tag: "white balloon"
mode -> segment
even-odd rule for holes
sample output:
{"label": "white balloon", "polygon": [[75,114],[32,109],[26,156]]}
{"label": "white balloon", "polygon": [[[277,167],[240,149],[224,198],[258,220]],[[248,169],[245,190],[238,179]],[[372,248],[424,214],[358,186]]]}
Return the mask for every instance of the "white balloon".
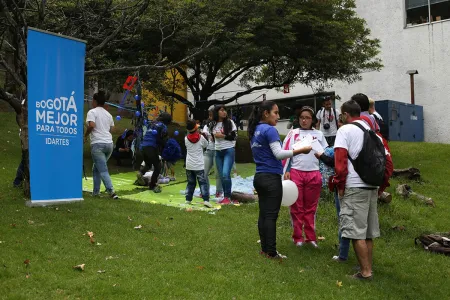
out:
{"label": "white balloon", "polygon": [[297,200],[298,196],[298,189],[296,185],[293,181],[289,180],[284,180],[282,181],[283,189],[283,194],[281,206],[290,206],[294,204]]}

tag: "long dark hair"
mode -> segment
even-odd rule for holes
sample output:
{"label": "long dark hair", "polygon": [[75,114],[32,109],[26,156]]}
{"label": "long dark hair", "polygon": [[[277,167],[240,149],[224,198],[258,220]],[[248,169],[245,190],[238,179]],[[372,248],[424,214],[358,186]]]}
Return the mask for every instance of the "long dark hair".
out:
{"label": "long dark hair", "polygon": [[[214,128],[217,124],[219,121],[219,110],[223,108],[225,109],[225,105],[217,105],[214,107],[213,114],[213,120],[209,122],[208,128],[214,140],[214,136],[212,133]],[[222,120],[223,128],[224,132],[222,134],[227,135],[231,133],[233,129],[232,126],[232,122],[228,117],[228,113],[224,120]]]}
{"label": "long dark hair", "polygon": [[251,114],[248,121],[248,128],[247,126],[248,136],[251,140],[254,135],[257,126],[262,119],[264,112],[266,111],[270,112],[276,103],[272,101],[267,100],[260,103],[262,104],[259,105],[255,105]]}

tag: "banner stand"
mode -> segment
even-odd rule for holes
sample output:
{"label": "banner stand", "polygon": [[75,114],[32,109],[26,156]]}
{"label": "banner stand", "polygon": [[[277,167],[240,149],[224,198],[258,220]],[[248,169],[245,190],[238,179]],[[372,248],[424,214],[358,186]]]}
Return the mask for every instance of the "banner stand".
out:
{"label": "banner stand", "polygon": [[83,171],[84,95],[84,81],[86,42],[81,40],[29,27],[27,39],[28,122],[29,134],[30,188],[31,200],[25,204],[30,207],[39,206],[51,206],[83,200],[82,187]]}
{"label": "banner stand", "polygon": [[62,204],[74,203],[77,202],[82,201],[85,199],[83,198],[79,198],[77,199],[71,199],[61,200],[41,201],[35,201],[27,200],[24,204],[28,207],[37,207],[56,206]]}

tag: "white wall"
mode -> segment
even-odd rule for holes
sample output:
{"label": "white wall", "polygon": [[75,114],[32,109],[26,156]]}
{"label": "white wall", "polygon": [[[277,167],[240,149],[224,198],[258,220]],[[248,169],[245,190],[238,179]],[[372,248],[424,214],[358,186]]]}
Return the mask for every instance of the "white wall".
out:
{"label": "white wall", "polygon": [[[341,102],[336,102],[336,108],[356,93],[361,92],[376,100],[393,100],[410,103],[410,78],[405,71],[416,69],[419,73],[415,78],[415,103],[424,107],[425,129],[425,140],[429,142],[450,143],[450,135],[446,133],[450,127],[450,96],[450,20],[423,25],[419,25],[411,28],[405,28],[405,17],[404,0],[357,0],[357,11],[360,16],[365,19],[374,37],[381,40],[381,57],[384,67],[380,72],[372,72],[364,73],[362,81],[350,85],[340,82],[336,82],[331,90],[341,97]],[[312,89],[308,87],[299,85],[291,88],[291,92],[287,94],[273,90],[268,91],[264,90],[239,98],[239,104],[262,100],[262,94],[267,93],[267,100],[280,99],[296,96],[312,94]],[[230,84],[209,99],[220,99],[230,97],[236,92],[222,93],[228,91],[243,90],[236,84]],[[280,123],[277,127],[283,134],[285,125]]]}
{"label": "white wall", "polygon": [[357,92],[367,93],[372,98],[382,100],[387,99],[410,103],[410,80],[405,71],[416,69],[419,73],[415,78],[415,103],[424,107],[425,129],[425,140],[429,142],[450,143],[450,136],[447,132],[450,127],[450,119],[448,106],[450,86],[450,21],[444,21],[425,25],[421,25],[410,28],[405,28],[405,19],[404,0],[357,0],[359,15],[366,20],[372,31],[372,36],[381,40],[381,58],[385,68],[380,72],[372,72],[363,74],[363,80],[350,86],[342,83],[335,83],[335,90],[343,99],[347,99]]}

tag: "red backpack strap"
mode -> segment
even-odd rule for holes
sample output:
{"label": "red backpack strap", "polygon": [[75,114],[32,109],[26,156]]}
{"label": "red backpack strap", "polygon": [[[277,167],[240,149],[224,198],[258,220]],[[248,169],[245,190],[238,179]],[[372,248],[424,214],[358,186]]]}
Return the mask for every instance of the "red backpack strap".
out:
{"label": "red backpack strap", "polygon": [[376,131],[376,128],[375,130],[371,119],[366,116],[361,116],[360,119],[366,122],[369,126],[372,131]]}

